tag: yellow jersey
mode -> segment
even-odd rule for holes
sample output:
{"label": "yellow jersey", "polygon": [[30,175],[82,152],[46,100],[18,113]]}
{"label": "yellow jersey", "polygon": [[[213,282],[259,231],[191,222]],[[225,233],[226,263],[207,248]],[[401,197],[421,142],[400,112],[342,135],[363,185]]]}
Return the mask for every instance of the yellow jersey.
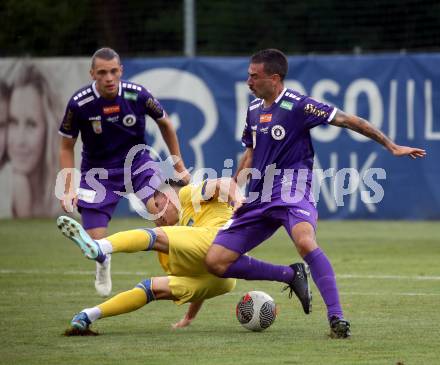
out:
{"label": "yellow jersey", "polygon": [[181,206],[178,225],[183,226],[206,227],[223,227],[233,214],[233,208],[226,203],[228,202],[221,202],[217,200],[206,200],[204,199],[206,185],[208,181],[204,180],[201,184],[196,185],[190,184],[180,189],[178,196]]}
{"label": "yellow jersey", "polygon": [[188,185],[180,189],[178,196],[180,204],[179,221],[176,226],[160,227],[168,237],[169,243],[169,254],[158,252],[159,261],[169,278],[169,285],[176,304],[180,304],[213,297],[229,292],[235,287],[236,280],[216,277],[208,272],[204,263],[205,256],[219,229],[232,217],[233,209],[226,203],[222,203],[217,200],[204,200],[204,190],[207,184],[206,180],[198,185]]}

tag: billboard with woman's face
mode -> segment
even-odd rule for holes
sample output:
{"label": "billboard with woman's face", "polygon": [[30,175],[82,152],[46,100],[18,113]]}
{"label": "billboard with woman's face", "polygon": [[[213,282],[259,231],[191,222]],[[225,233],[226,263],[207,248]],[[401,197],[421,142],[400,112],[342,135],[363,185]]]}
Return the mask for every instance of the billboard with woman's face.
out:
{"label": "billboard with woman's face", "polygon": [[89,81],[87,62],[80,62],[84,77],[77,84],[73,81],[71,69],[66,73],[62,72],[63,68],[67,69],[69,62],[64,67],[62,62],[55,63],[49,60],[26,60],[13,59],[1,61],[0,66],[0,189],[1,193],[0,206],[0,218],[11,217],[52,217],[60,211],[59,203],[54,194],[54,189],[56,178],[59,168],[58,158],[59,142],[58,128],[64,112],[64,104],[71,94],[82,84]]}

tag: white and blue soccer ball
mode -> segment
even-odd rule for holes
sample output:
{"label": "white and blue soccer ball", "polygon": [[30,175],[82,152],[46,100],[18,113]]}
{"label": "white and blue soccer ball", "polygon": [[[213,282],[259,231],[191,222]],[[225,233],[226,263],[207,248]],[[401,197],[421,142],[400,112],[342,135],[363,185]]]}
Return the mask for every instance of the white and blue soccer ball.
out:
{"label": "white and blue soccer ball", "polygon": [[266,293],[261,291],[250,291],[243,295],[236,307],[236,315],[238,320],[242,326],[249,330],[258,332],[264,330],[272,325],[276,318],[276,306],[273,298]]}

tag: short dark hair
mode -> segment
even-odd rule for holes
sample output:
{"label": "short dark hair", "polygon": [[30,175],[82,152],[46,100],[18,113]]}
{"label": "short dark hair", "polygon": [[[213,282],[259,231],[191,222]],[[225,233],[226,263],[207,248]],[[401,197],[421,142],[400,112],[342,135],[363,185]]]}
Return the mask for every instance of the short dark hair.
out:
{"label": "short dark hair", "polygon": [[93,55],[91,61],[91,67],[94,68],[96,59],[98,58],[103,59],[108,61],[113,60],[115,57],[120,65],[120,58],[117,52],[111,48],[107,47],[105,47],[97,50]]}
{"label": "short dark hair", "polygon": [[169,188],[181,188],[187,185],[186,183],[181,180],[166,179],[165,181],[160,184],[157,188],[154,193],[154,197],[157,197],[164,189]]}
{"label": "short dark hair", "polygon": [[287,58],[284,53],[277,49],[264,49],[266,50],[261,50],[251,56],[251,63],[259,64],[263,64],[265,73],[270,75],[274,74],[278,74],[283,82],[283,80],[287,74],[288,68],[288,63]]}

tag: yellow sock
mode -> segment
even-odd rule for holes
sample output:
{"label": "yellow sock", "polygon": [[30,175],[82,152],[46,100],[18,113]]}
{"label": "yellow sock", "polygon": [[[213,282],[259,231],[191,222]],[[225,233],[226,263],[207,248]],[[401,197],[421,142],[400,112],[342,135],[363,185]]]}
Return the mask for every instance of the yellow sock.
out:
{"label": "yellow sock", "polygon": [[118,252],[136,252],[149,249],[150,244],[154,238],[150,232],[151,230],[148,231],[143,229],[135,229],[114,234],[106,238],[111,244],[113,249],[113,253]]}
{"label": "yellow sock", "polygon": [[137,287],[130,290],[121,293],[115,296],[103,303],[97,306],[101,310],[101,314],[100,318],[108,317],[131,312],[136,310],[144,306],[147,302],[147,297],[146,292],[142,289]]}

